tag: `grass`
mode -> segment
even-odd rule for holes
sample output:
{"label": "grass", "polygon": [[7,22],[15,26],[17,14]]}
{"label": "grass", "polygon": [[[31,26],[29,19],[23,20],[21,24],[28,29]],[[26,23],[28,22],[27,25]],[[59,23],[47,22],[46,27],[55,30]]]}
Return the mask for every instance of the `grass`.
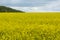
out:
{"label": "grass", "polygon": [[0,40],[60,40],[60,13],[56,12],[56,13],[51,12],[53,13],[0,13]]}

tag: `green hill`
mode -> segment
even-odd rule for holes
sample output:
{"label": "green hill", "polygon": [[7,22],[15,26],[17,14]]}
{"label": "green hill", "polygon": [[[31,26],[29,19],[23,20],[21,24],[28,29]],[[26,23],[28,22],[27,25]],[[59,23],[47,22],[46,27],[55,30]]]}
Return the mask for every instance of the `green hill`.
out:
{"label": "green hill", "polygon": [[19,10],[18,10],[10,8],[11,7],[1,6],[0,7],[0,12],[24,12]]}

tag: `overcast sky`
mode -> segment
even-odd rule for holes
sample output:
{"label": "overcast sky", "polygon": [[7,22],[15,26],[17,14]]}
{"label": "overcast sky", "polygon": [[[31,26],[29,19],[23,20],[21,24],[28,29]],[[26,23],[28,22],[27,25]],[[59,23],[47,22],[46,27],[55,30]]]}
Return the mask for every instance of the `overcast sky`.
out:
{"label": "overcast sky", "polygon": [[0,0],[0,5],[3,5],[8,6],[15,9],[19,10],[28,11],[60,11],[60,0]]}

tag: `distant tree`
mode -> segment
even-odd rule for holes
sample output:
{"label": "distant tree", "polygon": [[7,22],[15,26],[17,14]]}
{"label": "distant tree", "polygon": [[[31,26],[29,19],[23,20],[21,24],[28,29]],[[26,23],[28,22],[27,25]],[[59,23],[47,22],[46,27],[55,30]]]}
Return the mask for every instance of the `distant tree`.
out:
{"label": "distant tree", "polygon": [[24,12],[19,10],[18,10],[10,8],[11,7],[1,6],[0,7],[0,12]]}

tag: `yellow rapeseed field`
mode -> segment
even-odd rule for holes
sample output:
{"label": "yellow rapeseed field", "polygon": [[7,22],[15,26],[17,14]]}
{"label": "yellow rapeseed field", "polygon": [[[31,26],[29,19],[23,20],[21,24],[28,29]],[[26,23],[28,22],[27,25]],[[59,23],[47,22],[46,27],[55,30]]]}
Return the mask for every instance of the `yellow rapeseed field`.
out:
{"label": "yellow rapeseed field", "polygon": [[42,12],[38,13],[37,12],[35,13],[33,12],[29,13],[31,12],[23,13],[9,13],[5,12],[7,13],[0,13],[0,40],[60,40],[60,13],[58,12],[44,12],[46,13]]}

